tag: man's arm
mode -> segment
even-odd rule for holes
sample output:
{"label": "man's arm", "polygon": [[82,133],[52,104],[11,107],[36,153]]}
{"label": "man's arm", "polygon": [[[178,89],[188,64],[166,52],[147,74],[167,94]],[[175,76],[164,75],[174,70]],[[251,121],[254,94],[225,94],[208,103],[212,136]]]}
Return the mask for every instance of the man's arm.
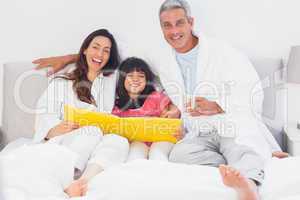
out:
{"label": "man's arm", "polygon": [[53,74],[59,71],[69,64],[74,63],[78,60],[78,54],[72,54],[70,55],[60,56],[45,58],[41,58],[33,61],[34,64],[37,64],[36,69],[40,69],[44,68],[51,67],[51,70],[47,73],[48,76]]}

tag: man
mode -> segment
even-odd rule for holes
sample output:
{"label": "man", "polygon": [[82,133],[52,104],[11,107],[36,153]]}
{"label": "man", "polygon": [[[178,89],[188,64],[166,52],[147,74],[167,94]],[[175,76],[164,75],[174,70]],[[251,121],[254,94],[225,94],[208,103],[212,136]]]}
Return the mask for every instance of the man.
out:
{"label": "man", "polygon": [[[224,43],[197,35],[193,30],[194,20],[191,16],[191,12],[188,3],[183,0],[167,0],[160,6],[159,17],[162,31],[165,38],[168,43],[174,50],[176,62],[168,65],[177,65],[177,70],[173,67],[174,74],[181,74],[183,83],[180,83],[180,76],[170,76],[170,68],[166,73],[162,72],[160,77],[163,83],[172,82],[176,82],[179,86],[183,86],[185,92],[184,96],[192,97],[192,103],[189,101],[186,107],[187,112],[191,116],[206,116],[205,121],[215,115],[224,115],[226,120],[222,120],[225,124],[232,121],[245,127],[237,129],[236,131],[244,131],[247,124],[241,123],[243,119],[250,124],[249,128],[256,126],[255,122],[258,121],[252,115],[251,106],[261,106],[263,98],[260,98],[250,106],[249,101],[252,96],[251,89],[256,84],[260,90],[259,79],[253,67],[245,57],[235,50]],[[216,132],[216,128],[219,134],[223,131],[215,127],[208,132],[200,130],[197,136],[193,138],[186,138],[176,144],[169,157],[170,161],[213,166],[219,167],[224,184],[235,189],[242,200],[258,199],[257,186],[263,180],[263,160],[252,149],[246,146],[236,144],[232,138],[221,137]],[[272,136],[267,132],[269,142],[273,149],[273,155],[279,157],[284,157],[288,155],[282,152]],[[230,94],[226,103],[222,102],[222,98],[226,97],[226,91],[220,89],[223,83],[234,82],[230,89]],[[243,73],[247,73],[247,80],[242,76]],[[212,100],[203,97],[206,96],[209,98],[213,96]],[[193,128],[187,131],[194,132]],[[217,93],[217,95],[211,95],[211,93]],[[188,122],[190,117],[187,117]]]}
{"label": "man", "polygon": [[[181,103],[176,103],[176,99],[172,99],[176,105],[180,107],[182,111],[186,110],[186,121],[193,121],[190,116],[201,116],[205,119],[216,116],[226,116],[225,119],[228,120],[227,115],[232,111],[231,107],[246,112],[240,112],[240,115],[234,115],[233,121],[243,119],[245,113],[249,115],[250,108],[246,104],[252,85],[259,80],[253,68],[244,57],[237,53],[231,48],[224,44],[220,44],[216,41],[211,42],[204,37],[196,36],[193,31],[193,26],[194,20],[191,16],[189,6],[184,0],[167,0],[162,5],[159,13],[160,23],[165,39],[174,50],[175,57],[168,63],[171,67],[160,73],[162,82],[168,94],[172,97],[170,90],[165,86],[170,82],[178,83],[179,87],[183,87],[183,96],[189,96],[193,97],[191,102],[187,102],[186,109],[182,108]],[[170,155],[170,161],[205,165],[219,167],[224,184],[236,190],[241,200],[258,199],[257,184],[260,184],[263,179],[263,159],[248,147],[243,145],[237,145],[232,138],[227,138],[219,136],[216,132],[221,131],[214,127],[208,131],[196,131],[191,127],[187,127],[189,135],[195,132],[196,136],[191,138],[187,137],[174,146],[173,150]],[[205,94],[211,92],[208,88],[219,88],[219,82],[235,81],[235,87],[232,88],[230,97],[228,101],[235,106],[231,106],[222,105],[222,101],[216,98],[209,99],[209,95]],[[53,70],[51,73],[58,71],[65,65],[76,61],[77,55],[66,56],[35,60],[34,63],[39,64],[38,68],[51,64]],[[245,81],[231,73],[241,74],[245,72],[243,66],[239,66],[242,62],[247,62],[246,71],[249,76],[249,80]],[[235,98],[230,98],[236,94],[242,94]],[[203,80],[209,83],[203,85]],[[224,72],[223,66],[228,72]],[[170,76],[171,71],[174,76]],[[239,91],[242,87],[242,93]]]}
{"label": "man", "polygon": [[[183,0],[166,0],[160,7],[159,15],[161,27],[165,38],[171,47],[175,50],[174,54],[183,80],[185,95],[192,96],[192,103],[189,102],[186,109],[192,116],[210,116],[227,112],[226,107],[220,105],[215,101],[208,100],[202,96],[196,96],[199,92],[195,90],[206,90],[201,85],[203,81],[207,81],[218,88],[219,86],[219,78],[224,79],[221,81],[231,81],[228,79],[218,76],[222,69],[218,69],[219,66],[212,61],[210,67],[207,62],[205,64],[205,56],[213,56],[208,59],[219,59],[214,56],[215,52],[208,52],[210,48],[204,48],[203,45],[210,45],[208,41],[201,37],[197,37],[193,32],[193,26],[194,20],[190,15],[190,9],[188,3]],[[230,138],[221,137],[213,129],[208,132],[199,132],[196,137],[183,139],[173,149],[170,155],[170,161],[205,165],[219,167],[224,184],[236,190],[241,200],[251,199],[258,199],[257,184],[260,184],[263,179],[263,162],[259,155],[246,146],[238,145]],[[168,82],[173,81],[168,76],[161,75],[162,82]],[[220,45],[219,48],[226,48],[228,47]],[[227,67],[226,63],[222,63],[223,67]],[[232,59],[239,59],[238,57]]]}

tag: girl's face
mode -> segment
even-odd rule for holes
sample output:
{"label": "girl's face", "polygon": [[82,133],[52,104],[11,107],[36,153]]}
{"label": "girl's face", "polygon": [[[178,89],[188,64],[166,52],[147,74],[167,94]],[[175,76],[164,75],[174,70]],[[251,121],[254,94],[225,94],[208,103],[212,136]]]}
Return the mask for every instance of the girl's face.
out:
{"label": "girl's face", "polygon": [[85,57],[86,55],[86,59],[88,66],[88,70],[92,72],[99,72],[107,63],[109,59],[110,55],[111,45],[112,45],[110,39],[106,37],[102,36],[96,36],[91,42],[88,47],[84,52]]}
{"label": "girl's face", "polygon": [[146,77],[144,72],[140,71],[133,71],[128,73],[127,73],[124,84],[125,88],[128,93],[129,97],[131,95],[138,95],[145,89],[146,83]]}

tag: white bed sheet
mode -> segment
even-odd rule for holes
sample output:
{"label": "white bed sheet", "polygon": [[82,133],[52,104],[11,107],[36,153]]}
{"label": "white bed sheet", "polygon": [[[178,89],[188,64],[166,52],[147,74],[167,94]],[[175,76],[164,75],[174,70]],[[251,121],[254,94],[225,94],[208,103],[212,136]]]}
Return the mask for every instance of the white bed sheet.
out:
{"label": "white bed sheet", "polygon": [[[89,184],[89,190],[86,197],[74,198],[72,200],[133,200],[137,199],[150,200],[164,200],[168,199],[177,200],[187,199],[191,200],[205,199],[220,200],[235,199],[235,192],[231,189],[226,187],[222,184],[220,176],[217,169],[212,167],[178,164],[154,161],[138,160],[133,162],[124,164],[110,169],[95,177]],[[61,146],[46,144],[38,145],[25,145],[0,156],[2,187],[5,200],[34,199],[65,200],[67,198],[62,189],[72,181],[74,164],[76,157],[73,153]],[[300,175],[299,171],[300,161],[300,157],[292,157],[287,159],[274,159],[267,164],[265,181],[260,191],[263,200],[282,200],[297,199],[300,195],[299,184],[300,186]]]}

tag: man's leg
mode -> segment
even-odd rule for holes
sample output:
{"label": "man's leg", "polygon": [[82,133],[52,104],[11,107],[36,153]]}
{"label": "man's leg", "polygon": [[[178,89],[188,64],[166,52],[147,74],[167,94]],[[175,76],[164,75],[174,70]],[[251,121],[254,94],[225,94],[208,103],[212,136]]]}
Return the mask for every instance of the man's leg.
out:
{"label": "man's leg", "polygon": [[226,161],[227,164],[234,168],[238,170],[245,176],[248,178],[253,180],[259,184],[261,184],[263,180],[264,176],[264,162],[262,158],[254,151],[249,147],[244,145],[240,145],[235,142],[233,138],[229,138],[217,136],[217,140],[220,140],[220,152],[224,157]]}
{"label": "man's leg", "polygon": [[219,140],[220,146],[220,154],[221,152],[229,165],[222,165],[219,167],[220,171],[224,184],[236,190],[239,196],[239,200],[254,200],[259,199],[258,191],[257,185],[262,183],[264,175],[263,169],[264,165],[263,159],[249,147],[235,143],[234,138],[228,138],[224,137],[216,136],[216,140]]}
{"label": "man's leg", "polygon": [[214,132],[209,133],[199,133],[199,137],[184,139],[175,144],[169,155],[169,161],[173,162],[191,164],[203,165],[217,167],[221,164],[227,164],[224,158],[219,152],[219,143],[216,142]]}

